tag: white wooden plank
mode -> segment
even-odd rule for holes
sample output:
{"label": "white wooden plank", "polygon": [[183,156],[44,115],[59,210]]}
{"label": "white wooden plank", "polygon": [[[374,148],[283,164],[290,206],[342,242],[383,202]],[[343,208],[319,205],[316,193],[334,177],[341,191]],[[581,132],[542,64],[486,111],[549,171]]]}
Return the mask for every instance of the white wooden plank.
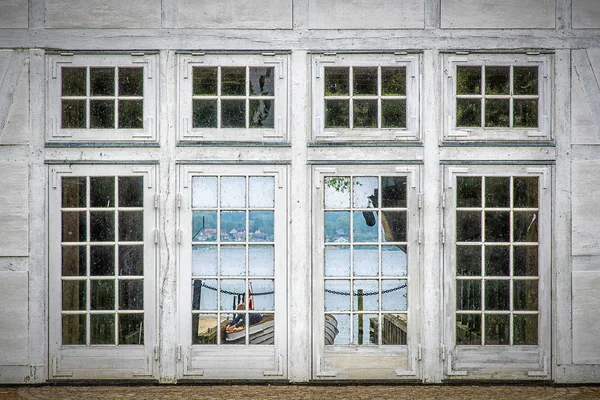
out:
{"label": "white wooden plank", "polygon": [[178,24],[179,28],[240,29],[292,29],[292,0],[222,0],[217,3],[211,0],[179,0]]}
{"label": "white wooden plank", "polygon": [[28,28],[28,0],[3,0],[0,4],[0,28]]}
{"label": "white wooden plank", "polygon": [[573,271],[573,278],[573,364],[600,364],[600,349],[598,332],[600,332],[600,319],[597,318],[597,313],[600,308],[600,271]]}
{"label": "white wooden plank", "polygon": [[0,321],[4,321],[0,326],[0,365],[28,365],[28,293],[28,274],[25,272],[14,272],[6,271],[0,273],[0,294],[2,295],[0,303]]}
{"label": "white wooden plank", "polygon": [[159,28],[161,24],[161,0],[114,0],[92,1],[79,1],[76,7],[71,0],[45,0],[46,11],[45,18],[47,28]]}
{"label": "white wooden plank", "polygon": [[537,28],[555,28],[555,0],[505,0],[500,2],[496,0],[481,0],[477,1],[467,0],[442,0],[441,13],[441,28],[524,28],[528,29]]}
{"label": "white wooden plank", "polygon": [[572,22],[573,28],[600,28],[600,3],[596,0],[572,0]]}
{"label": "white wooden plank", "polygon": [[[10,54],[10,58],[6,68],[6,71],[0,82],[0,93],[5,93],[5,95],[0,98],[0,142],[3,142],[2,138],[9,113],[15,101],[15,95],[19,87],[20,82],[26,74],[26,67],[28,60],[28,53],[24,51],[13,51],[8,54]],[[21,97],[23,97],[23,91],[21,91]],[[18,104],[22,105],[22,101]],[[25,96],[28,94],[25,91]],[[26,108],[22,112],[28,109]]]}
{"label": "white wooden plank", "polygon": [[0,256],[27,256],[29,247],[28,244],[29,230],[28,183],[28,166],[27,162],[12,162],[2,161],[0,164],[0,187],[2,187],[2,191],[0,191],[0,225],[2,229],[3,240],[0,243]]}
{"label": "white wooden plank", "polygon": [[[590,59],[586,50],[575,50],[572,52],[574,72],[582,90],[585,98],[579,100],[585,102],[591,113],[592,122],[597,131],[593,133],[600,133],[600,84],[594,70],[595,66],[600,72],[600,64],[592,65]],[[600,142],[600,135],[597,135],[595,139],[596,144]]]}
{"label": "white wooden plank", "polygon": [[596,255],[600,254],[600,213],[597,212],[600,207],[600,198],[596,196],[591,196],[590,193],[597,193],[600,189],[600,160],[574,160],[572,166],[572,255]]}

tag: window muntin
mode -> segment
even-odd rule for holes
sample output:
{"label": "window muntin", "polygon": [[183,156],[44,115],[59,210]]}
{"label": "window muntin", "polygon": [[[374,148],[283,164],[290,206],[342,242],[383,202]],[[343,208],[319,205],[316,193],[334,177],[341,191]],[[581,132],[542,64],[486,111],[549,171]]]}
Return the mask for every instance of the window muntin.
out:
{"label": "window muntin", "polygon": [[407,179],[403,176],[371,176],[349,175],[347,176],[324,176],[324,215],[323,219],[324,241],[324,345],[407,345],[408,291],[407,191]]}
{"label": "window muntin", "polygon": [[540,178],[536,176],[498,176],[476,175],[456,176],[455,280],[456,288],[455,339],[457,345],[539,345],[540,272],[538,266],[540,241],[538,237],[540,204],[539,195]]}
{"label": "window muntin", "polygon": [[318,140],[397,140],[418,138],[419,90],[419,58],[415,55],[397,55],[342,54],[338,55],[315,55],[313,93],[313,126],[314,138]]}
{"label": "window muntin", "polygon": [[62,345],[144,345],[145,308],[144,301],[144,196],[143,177],[139,176],[64,176],[61,181],[61,295]]}

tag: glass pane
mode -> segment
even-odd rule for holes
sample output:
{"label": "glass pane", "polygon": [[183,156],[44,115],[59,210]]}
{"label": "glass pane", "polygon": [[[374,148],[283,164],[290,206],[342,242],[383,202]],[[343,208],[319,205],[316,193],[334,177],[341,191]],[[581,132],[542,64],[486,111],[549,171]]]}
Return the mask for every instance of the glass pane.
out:
{"label": "glass pane", "polygon": [[218,67],[193,67],[193,95],[217,95],[217,79],[218,81],[217,73]]}
{"label": "glass pane", "polygon": [[85,276],[87,271],[87,253],[86,246],[62,246],[62,276]]}
{"label": "glass pane", "polygon": [[62,315],[62,345],[77,345],[86,344],[87,332],[86,327],[87,323],[86,318],[86,314],[79,314],[75,315]]}
{"label": "glass pane", "polygon": [[119,177],[118,179],[119,191],[118,195],[119,201],[119,207],[143,207],[143,177],[139,176],[134,177]]}
{"label": "glass pane", "polygon": [[513,99],[514,115],[514,126],[516,127],[533,128],[538,127],[538,99]]}
{"label": "glass pane", "polygon": [[244,280],[221,280],[220,306],[221,310],[237,310],[238,304],[241,304],[245,302],[246,288],[246,284]]}
{"label": "glass pane", "polygon": [[366,223],[365,219],[362,212],[353,212],[353,242],[378,242],[378,228],[377,224],[370,226]]}
{"label": "glass pane", "polygon": [[246,207],[246,177],[221,177],[221,191],[220,193],[221,207]]}
{"label": "glass pane", "polygon": [[61,68],[62,76],[62,82],[61,86],[62,96],[86,96],[86,67],[76,67],[74,68],[64,67]]}
{"label": "glass pane", "polygon": [[514,185],[513,198],[514,208],[538,208],[538,177],[513,177]]}
{"label": "glass pane", "polygon": [[217,241],[217,211],[192,211],[192,226],[193,232],[192,239],[193,241],[208,242],[213,242]]}
{"label": "glass pane", "polygon": [[[350,316],[347,314],[325,314],[325,345],[346,345],[350,344]],[[334,336],[336,331],[338,336]]]}
{"label": "glass pane", "polygon": [[350,280],[325,280],[325,311],[350,311]]}
{"label": "glass pane", "polygon": [[529,311],[538,311],[538,280],[514,280],[514,310]]}
{"label": "glass pane", "polygon": [[246,255],[245,246],[221,246],[220,273],[223,276],[245,276],[246,272]]}
{"label": "glass pane", "polygon": [[477,66],[457,66],[456,92],[458,95],[465,94],[481,94],[481,67]]}
{"label": "glass pane", "polygon": [[[192,310],[217,310],[217,280],[192,280]],[[227,296],[225,293],[221,296]]]}
{"label": "glass pane", "polygon": [[508,242],[510,239],[510,212],[501,212],[485,211],[485,242]]}
{"label": "glass pane", "polygon": [[378,78],[378,74],[377,67],[353,67],[353,95],[377,95]]}
{"label": "glass pane", "polygon": [[480,276],[482,271],[481,266],[481,246],[460,246],[456,246],[456,272],[457,276]]}
{"label": "glass pane", "polygon": [[485,207],[491,208],[494,207],[510,207],[510,177],[485,177]]}
{"label": "glass pane", "polygon": [[62,100],[62,114],[61,127],[64,129],[86,129],[86,100]]}
{"label": "glass pane", "polygon": [[62,310],[66,311],[77,310],[86,310],[86,302],[87,298],[86,295],[87,291],[86,280],[69,280],[67,281],[62,281]]}
{"label": "glass pane", "polygon": [[270,176],[265,177],[259,176],[253,176],[249,178],[248,199],[249,207],[274,207],[275,187],[275,179]]}
{"label": "glass pane", "polygon": [[217,100],[193,100],[192,121],[192,128],[218,128],[218,119]]}
{"label": "glass pane", "polygon": [[246,104],[245,100],[221,100],[221,126],[224,128],[246,128],[246,118],[245,114]]}
{"label": "glass pane", "polygon": [[115,103],[114,100],[90,100],[90,128],[107,128],[111,129],[115,127],[114,116]]}
{"label": "glass pane", "polygon": [[510,246],[485,246],[485,270],[486,276],[509,276],[510,272]]}
{"label": "glass pane", "polygon": [[274,112],[275,112],[273,104],[275,102],[272,100],[249,100],[250,113],[250,117],[249,128],[274,128]]}
{"label": "glass pane", "polygon": [[481,212],[471,212],[457,211],[456,216],[456,237],[458,242],[477,242],[481,241]]}
{"label": "glass pane", "polygon": [[119,245],[119,274],[125,276],[139,276],[143,275],[143,245],[127,246]]}
{"label": "glass pane", "polygon": [[515,276],[538,276],[538,246],[514,246],[513,251],[513,272]]}
{"label": "glass pane", "polygon": [[118,211],[119,221],[119,241],[143,241],[143,228],[144,218],[143,211]]}
{"label": "glass pane", "polygon": [[90,68],[90,96],[115,96],[115,72],[114,68]]}
{"label": "glass pane", "polygon": [[510,94],[510,67],[492,66],[485,66],[485,85],[486,95],[506,95]]}
{"label": "glass pane", "polygon": [[217,275],[217,246],[206,246],[204,245],[200,246],[194,245],[192,248],[192,275],[195,276],[206,275],[213,276]]}
{"label": "glass pane", "polygon": [[112,246],[90,246],[90,276],[109,276],[115,274],[115,248]]}
{"label": "glass pane", "polygon": [[143,100],[119,100],[118,104],[119,108],[118,114],[119,118],[118,129],[143,129]]}
{"label": "glass pane", "polygon": [[242,96],[246,95],[246,67],[221,67],[221,79],[222,83],[221,90],[221,95],[226,96]]}
{"label": "glass pane", "polygon": [[350,212],[333,212],[329,211],[325,213],[325,242],[348,243],[350,240]]}
{"label": "glass pane", "polygon": [[251,96],[256,95],[275,96],[274,79],[274,67],[249,67],[249,74],[250,94]]}
{"label": "glass pane", "polygon": [[115,344],[115,314],[93,314],[90,316],[91,328],[91,336],[90,340],[91,344]]}
{"label": "glass pane", "polygon": [[481,315],[477,314],[456,314],[456,345],[481,345]]}
{"label": "glass pane", "polygon": [[274,311],[274,280],[260,280],[254,279],[249,281],[250,299],[247,305],[249,309],[260,311]]}
{"label": "glass pane", "polygon": [[381,261],[382,262],[381,271],[382,276],[407,276],[407,259],[406,246],[381,246]]}
{"label": "glass pane", "polygon": [[249,247],[248,274],[251,276],[274,276],[274,245],[254,245]]}
{"label": "glass pane", "polygon": [[192,344],[217,344],[217,336],[219,333],[217,315],[215,314],[192,314]]}
{"label": "glass pane", "polygon": [[144,344],[144,337],[143,330],[144,318],[143,314],[119,314],[119,344]]}
{"label": "glass pane", "polygon": [[327,246],[325,249],[325,276],[342,277],[348,277],[350,274],[350,246]]}
{"label": "glass pane", "polygon": [[87,232],[86,228],[87,224],[85,211],[81,212],[68,212],[62,211],[62,242],[85,242],[87,238]]}
{"label": "glass pane", "polygon": [[[384,314],[382,317],[382,345],[407,345],[407,314]],[[370,322],[371,324],[371,329],[376,330],[377,326],[373,326],[377,319],[371,318]]]}
{"label": "glass pane", "polygon": [[456,108],[456,127],[481,127],[481,99],[468,99],[458,98],[456,101],[457,110]]}
{"label": "glass pane", "polygon": [[[382,177],[382,208],[402,207],[406,207],[406,177]],[[376,202],[374,206],[377,206]]]}
{"label": "glass pane", "polygon": [[62,177],[62,201],[61,203],[63,208],[67,208],[86,207],[86,200],[87,196],[86,189],[86,177]]}
{"label": "glass pane", "polygon": [[510,315],[488,314],[485,317],[485,345],[507,345],[511,343],[509,337],[510,335]]}
{"label": "glass pane", "polygon": [[370,206],[373,207],[374,205],[372,200],[375,200],[375,205],[377,202],[377,195],[378,191],[379,181],[377,177],[354,177],[353,180],[353,207],[358,208],[366,208]]}
{"label": "glass pane", "polygon": [[381,280],[381,302],[382,300],[381,310],[386,311],[407,311],[407,280]]}
{"label": "glass pane", "polygon": [[497,310],[506,311],[510,310],[510,280],[485,280],[485,310]]}
{"label": "glass pane", "polygon": [[370,276],[377,277],[379,274],[379,250],[378,246],[353,246],[353,272],[354,276]]}
{"label": "glass pane", "polygon": [[90,207],[115,207],[115,181],[114,177],[90,177]]}
{"label": "glass pane", "polygon": [[119,310],[144,310],[143,302],[144,298],[143,285],[143,280],[119,280]]}
{"label": "glass pane", "polygon": [[249,241],[255,242],[274,241],[274,211],[249,211]]}
{"label": "glass pane", "polygon": [[381,73],[382,89],[381,94],[385,96],[386,95],[398,95],[402,96],[406,95],[406,67],[381,67]]}
{"label": "glass pane", "polygon": [[456,280],[457,300],[456,306],[457,310],[481,310],[481,280],[461,280]]}
{"label": "glass pane", "polygon": [[338,96],[349,95],[349,67],[324,67],[324,90],[325,96]]}
{"label": "glass pane", "polygon": [[353,314],[353,336],[352,344],[359,345],[379,345],[378,318],[378,314]]}
{"label": "glass pane", "polygon": [[350,177],[325,177],[325,208],[331,209],[332,208],[350,208]]}
{"label": "glass pane", "polygon": [[538,227],[537,212],[514,212],[514,223],[513,240],[516,242],[538,242]]}
{"label": "glass pane", "polygon": [[119,96],[143,96],[143,68],[133,68],[129,67],[127,68],[119,68]]}
{"label": "glass pane", "polygon": [[486,99],[485,104],[485,127],[509,127],[510,100],[506,99]]}
{"label": "glass pane", "polygon": [[456,178],[457,186],[457,207],[482,207],[482,196],[481,189],[482,183],[480,177],[472,177],[460,176]]}
{"label": "glass pane", "polygon": [[399,99],[401,100],[381,100],[381,124],[382,128],[406,128],[406,100]]}
{"label": "glass pane", "polygon": [[389,242],[405,242],[407,239],[406,232],[407,228],[406,223],[406,211],[382,211],[382,220],[381,224],[382,228],[382,241]]}
{"label": "glass pane", "polygon": [[538,315],[522,315],[518,314],[514,316],[514,345],[538,345]]}
{"label": "glass pane", "polygon": [[349,100],[325,100],[325,128],[349,128]]}
{"label": "glass pane", "polygon": [[90,310],[115,310],[115,284],[114,280],[90,280]]}
{"label": "glass pane", "polygon": [[377,128],[377,100],[353,100],[353,126],[356,128]]}
{"label": "glass pane", "polygon": [[221,211],[220,216],[221,215],[220,236],[221,241],[226,242],[246,241],[246,211]]}
{"label": "glass pane", "polygon": [[514,67],[513,73],[514,75],[514,95],[538,95],[538,67]]}
{"label": "glass pane", "polygon": [[205,207],[217,208],[217,177],[213,176],[209,177],[192,177],[192,207],[196,208]]}

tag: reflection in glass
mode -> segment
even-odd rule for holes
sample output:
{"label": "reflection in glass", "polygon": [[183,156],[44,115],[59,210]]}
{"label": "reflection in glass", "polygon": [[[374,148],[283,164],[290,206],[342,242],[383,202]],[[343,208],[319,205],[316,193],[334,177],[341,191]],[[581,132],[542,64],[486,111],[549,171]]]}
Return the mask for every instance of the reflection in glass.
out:
{"label": "reflection in glass", "polygon": [[377,67],[354,67],[353,70],[353,93],[356,97],[356,95],[377,95],[378,78]]}
{"label": "reflection in glass", "polygon": [[249,255],[248,256],[248,275],[253,276],[274,276],[274,267],[275,263],[274,258],[274,245],[253,245],[248,248]]}
{"label": "reflection in glass", "polygon": [[62,242],[82,242],[86,241],[87,237],[87,228],[86,211],[78,212],[68,212],[62,211]]}
{"label": "reflection in glass", "polygon": [[246,178],[242,176],[235,176],[231,177],[221,177],[221,186],[220,195],[221,207],[245,207],[246,203]]}
{"label": "reflection in glass", "polygon": [[119,75],[119,96],[143,96],[143,68],[136,67],[136,68],[127,67],[125,68],[122,67],[118,69]]}
{"label": "reflection in glass", "polygon": [[87,338],[87,332],[86,328],[87,324],[86,318],[86,314],[70,314],[62,316],[62,345],[85,345]]}
{"label": "reflection in glass", "polygon": [[114,113],[115,109],[114,100],[90,100],[90,128],[115,128],[115,117]]}
{"label": "reflection in glass", "polygon": [[115,92],[115,68],[90,68],[90,96],[114,96]]}
{"label": "reflection in glass", "polygon": [[325,311],[350,311],[350,280],[325,280]]}
{"label": "reflection in glass", "polygon": [[491,310],[506,311],[510,310],[510,280],[485,280],[485,306],[486,310]]}
{"label": "reflection in glass", "polygon": [[114,246],[94,246],[90,246],[90,276],[107,276],[115,274],[115,250]]}
{"label": "reflection in glass", "polygon": [[86,111],[87,109],[85,100],[62,100],[61,128],[66,129],[85,129],[87,121],[86,118]]}
{"label": "reflection in glass", "polygon": [[376,223],[371,226],[368,225],[363,215],[363,212],[353,212],[353,242],[378,242],[378,224]]}
{"label": "reflection in glass", "polygon": [[[385,208],[400,207],[406,207],[406,177],[382,177],[382,191],[381,200],[382,202],[381,207]],[[375,194],[375,200],[377,197],[375,192]]]}
{"label": "reflection in glass", "polygon": [[382,95],[394,95],[401,96],[406,95],[406,67],[381,67],[381,79]]}
{"label": "reflection in glass", "polygon": [[274,111],[273,100],[249,100],[249,128],[274,128]]}
{"label": "reflection in glass", "polygon": [[531,128],[536,128],[538,125],[538,99],[513,99],[514,117],[514,127]]}
{"label": "reflection in glass", "polygon": [[538,345],[538,314],[514,314],[514,345]]}
{"label": "reflection in glass", "polygon": [[407,280],[381,280],[381,309],[384,311],[407,311],[407,297],[408,295]]}
{"label": "reflection in glass", "polygon": [[246,67],[221,67],[221,94],[224,96],[244,96],[246,93]]}
{"label": "reflection in glass", "polygon": [[485,345],[506,345],[510,344],[509,335],[510,337],[510,329],[509,322],[510,316],[505,314],[485,314]]}
{"label": "reflection in glass", "polygon": [[481,280],[461,280],[456,281],[457,300],[457,304],[456,306],[457,310],[481,310]]}
{"label": "reflection in glass", "polygon": [[407,276],[407,246],[381,246],[381,276]]}
{"label": "reflection in glass", "polygon": [[377,277],[379,273],[379,255],[378,246],[353,246],[353,265],[354,267],[353,272],[354,276],[372,276]]}
{"label": "reflection in glass", "polygon": [[224,128],[246,128],[246,111],[245,100],[221,100],[221,126]]}
{"label": "reflection in glass", "polygon": [[514,92],[515,95],[538,95],[538,67],[519,67],[515,66],[513,70],[514,80],[513,82]]}
{"label": "reflection in glass", "polygon": [[481,314],[456,314],[456,345],[481,345]]}
{"label": "reflection in glass", "polygon": [[348,277],[350,274],[350,246],[327,246],[325,249],[325,276],[342,277]]}
{"label": "reflection in glass", "polygon": [[274,241],[274,211],[249,211],[249,241],[254,242]]}
{"label": "reflection in glass", "polygon": [[514,280],[513,284],[514,296],[513,302],[515,310],[526,311],[538,311],[538,280]]}
{"label": "reflection in glass", "polygon": [[[383,324],[382,329],[382,345],[407,345],[407,314],[382,314],[381,319]],[[370,322],[372,331],[376,331],[374,324],[378,321],[374,318],[370,318]]]}
{"label": "reflection in glass", "polygon": [[250,96],[275,96],[274,85],[274,67],[249,67],[249,80]]}
{"label": "reflection in glass", "polygon": [[91,314],[90,319],[91,328],[90,331],[90,344],[115,344],[115,314]]}
{"label": "reflection in glass", "polygon": [[485,270],[486,276],[509,276],[510,272],[510,246],[485,246]]}
{"label": "reflection in glass", "polygon": [[143,129],[143,100],[119,100],[118,105],[118,129]]}
{"label": "reflection in glass", "polygon": [[353,100],[353,126],[356,128],[377,128],[377,100]]}
{"label": "reflection in glass", "polygon": [[139,276],[143,275],[143,245],[137,245],[131,246],[127,245],[119,245],[119,274],[125,276]]}
{"label": "reflection in glass", "polygon": [[217,280],[208,279],[206,280],[194,279],[192,282],[192,310],[217,310]]}
{"label": "reflection in glass", "polygon": [[192,248],[192,276],[207,275],[217,275],[217,246],[193,245]]}
{"label": "reflection in glass", "polygon": [[505,67],[501,66],[485,66],[485,87],[486,95],[506,95],[510,94],[510,67],[508,66]]}
{"label": "reflection in glass", "polygon": [[90,310],[115,310],[115,284],[114,280],[90,280]]}
{"label": "reflection in glass", "polygon": [[406,100],[402,99],[397,100],[381,100],[381,128],[406,128]]}
{"label": "reflection in glass", "polygon": [[510,239],[510,212],[504,212],[485,211],[485,242],[508,242]]}
{"label": "reflection in glass", "polygon": [[85,276],[87,269],[87,253],[86,246],[62,246],[62,276]]}
{"label": "reflection in glass", "polygon": [[326,67],[324,70],[325,94],[326,96],[343,95],[349,95],[349,67]]}
{"label": "reflection in glass", "polygon": [[192,241],[213,242],[217,241],[217,211],[192,211]]}
{"label": "reflection in glass", "polygon": [[119,344],[144,344],[144,335],[143,328],[144,318],[143,314],[119,314]]}
{"label": "reflection in glass", "polygon": [[457,66],[456,72],[457,76],[456,83],[457,81],[456,93],[460,95],[463,94],[481,94],[481,67],[477,66]]}
{"label": "reflection in glass", "polygon": [[107,208],[116,206],[115,199],[115,177],[90,177],[90,207],[99,208]]}
{"label": "reflection in glass", "polygon": [[253,279],[249,281],[250,289],[253,295],[251,296],[252,302],[248,302],[247,305],[250,309],[258,311],[274,311],[274,279],[265,279],[263,280]]}
{"label": "reflection in glass", "polygon": [[456,236],[458,242],[472,242],[481,241],[481,212],[473,212],[457,211],[456,216]]}
{"label": "reflection in glass", "polygon": [[119,225],[119,241],[128,241],[132,242],[139,241],[143,241],[143,227],[144,223],[143,218],[144,218],[143,211],[118,211]]}
{"label": "reflection in glass", "polygon": [[348,208],[350,205],[350,177],[325,177],[325,208],[331,209],[332,208]]}
{"label": "reflection in glass", "polygon": [[378,324],[378,314],[353,314],[353,335],[352,344],[359,345],[379,345],[379,332],[377,328]]}
{"label": "reflection in glass", "polygon": [[86,280],[63,280],[62,283],[62,310],[85,310],[87,305],[86,302],[87,298],[86,294],[87,290]]}
{"label": "reflection in glass", "polygon": [[275,179],[271,176],[251,176],[249,178],[248,197],[249,207],[274,207],[275,187]]}
{"label": "reflection in glass", "polygon": [[217,336],[219,332],[217,318],[217,314],[192,314],[192,344],[210,344],[217,345]]}
{"label": "reflection in glass", "polygon": [[510,99],[485,99],[485,127],[509,127],[510,122],[509,118],[510,110]]}
{"label": "reflection in glass", "polygon": [[[349,243],[350,239],[350,212],[336,211],[327,211],[325,214],[325,236],[326,234],[325,242]],[[361,217],[362,219],[362,213],[360,213]]]}
{"label": "reflection in glass", "polygon": [[61,85],[62,96],[86,96],[86,72],[87,72],[85,67],[61,67],[62,76],[62,80]]}
{"label": "reflection in glass", "polygon": [[513,196],[514,208],[538,208],[538,177],[513,177],[514,183]]}
{"label": "reflection in glass", "polygon": [[362,208],[373,207],[374,205],[371,200],[370,196],[375,196],[375,204],[377,203],[376,194],[378,190],[379,181],[377,177],[354,177],[353,180],[353,207],[358,208]]}
{"label": "reflection in glass", "polygon": [[213,208],[217,207],[217,176],[204,176],[200,177],[196,176],[192,178],[192,207],[196,208],[205,207],[209,207]]}
{"label": "reflection in glass", "polygon": [[221,285],[221,289],[220,310],[236,310],[238,304],[244,302],[244,297],[246,293],[246,284],[244,280],[224,279],[220,281]]}
{"label": "reflection in glass", "polygon": [[481,187],[482,185],[480,177],[460,176],[456,177],[457,187],[457,207],[482,207],[482,202]]}
{"label": "reflection in glass", "polygon": [[143,177],[139,176],[131,176],[127,177],[121,176],[118,180],[119,191],[118,195],[119,203],[119,207],[143,207]]}
{"label": "reflection in glass", "polygon": [[220,223],[221,241],[227,241],[231,242],[238,241],[246,241],[246,211],[220,211]]}
{"label": "reflection in glass", "polygon": [[217,128],[218,124],[218,109],[217,100],[193,100],[192,105],[192,128]]}
{"label": "reflection in glass", "polygon": [[353,294],[354,298],[353,311],[360,311],[367,310],[370,311],[377,311],[379,308],[379,286],[377,280],[353,280]]}
{"label": "reflection in glass", "polygon": [[513,274],[516,276],[538,276],[538,246],[513,246]]}
{"label": "reflection in glass", "polygon": [[457,276],[477,276],[481,275],[481,245],[474,246],[456,245],[456,270]]}
{"label": "reflection in glass", "polygon": [[382,241],[389,242],[405,242],[407,239],[406,211],[382,211]]}
{"label": "reflection in glass", "polygon": [[513,217],[513,240],[516,242],[538,242],[538,220],[536,212],[514,212]]}
{"label": "reflection in glass", "polygon": [[193,95],[217,95],[217,67],[193,67],[192,73],[193,77],[192,79],[193,81],[192,88],[193,86]]}
{"label": "reflection in glass", "polygon": [[143,310],[143,280],[119,280],[119,310]]}
{"label": "reflection in glass", "polygon": [[349,100],[325,100],[325,128],[349,128]]}
{"label": "reflection in glass", "polygon": [[485,177],[485,207],[510,207],[510,177]]}
{"label": "reflection in glass", "polygon": [[244,276],[246,273],[246,261],[245,254],[246,256],[245,246],[221,246],[220,273],[223,276]]}
{"label": "reflection in glass", "polygon": [[63,208],[69,208],[86,207],[86,201],[87,195],[86,190],[87,186],[85,177],[62,177],[62,191],[61,195],[62,199],[61,203]]}
{"label": "reflection in glass", "polygon": [[[328,318],[334,317],[336,322],[338,333],[334,340],[333,345],[346,345],[350,344],[350,314],[338,314],[332,315],[326,314],[325,317]],[[326,331],[325,337],[328,337]],[[326,328],[327,330],[327,323]]]}
{"label": "reflection in glass", "polygon": [[481,100],[477,99],[472,99],[456,98],[456,127],[481,127]]}

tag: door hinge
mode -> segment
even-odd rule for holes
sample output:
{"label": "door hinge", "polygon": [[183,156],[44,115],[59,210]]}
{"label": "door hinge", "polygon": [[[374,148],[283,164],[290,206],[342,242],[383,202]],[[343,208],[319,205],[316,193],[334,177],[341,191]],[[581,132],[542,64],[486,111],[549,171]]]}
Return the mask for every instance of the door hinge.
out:
{"label": "door hinge", "polygon": [[160,350],[159,346],[154,346],[153,350],[154,360],[157,361],[159,360],[160,356]]}
{"label": "door hinge", "polygon": [[441,229],[442,243],[445,244],[446,240],[446,229],[444,228]]}
{"label": "door hinge", "polygon": [[177,361],[181,361],[182,357],[182,346],[180,345],[179,344],[176,348],[176,353]]}
{"label": "door hinge", "polygon": [[422,238],[423,232],[422,227],[419,226],[418,231],[418,243],[421,244],[422,242]]}
{"label": "door hinge", "polygon": [[420,361],[422,360],[422,346],[420,343],[417,347],[417,360]]}
{"label": "door hinge", "polygon": [[183,230],[179,229],[177,231],[177,243],[181,243],[182,237],[182,231]]}
{"label": "door hinge", "polygon": [[442,344],[440,347],[440,355],[442,360],[445,360],[446,358],[446,349],[445,345]]}
{"label": "door hinge", "polygon": [[182,198],[182,197],[181,193],[178,193],[176,197],[176,204],[177,208],[181,208]]}
{"label": "door hinge", "polygon": [[154,243],[157,244],[159,243],[159,231],[160,230],[156,229],[154,231]]}
{"label": "door hinge", "polygon": [[441,198],[442,205],[443,210],[446,206],[446,192],[444,191],[442,191],[442,200]]}
{"label": "door hinge", "polygon": [[155,194],[154,197],[154,208],[157,209],[158,209],[159,205],[159,201],[160,197],[158,194]]}
{"label": "door hinge", "polygon": [[418,193],[418,208],[421,209],[423,205],[423,193]]}

